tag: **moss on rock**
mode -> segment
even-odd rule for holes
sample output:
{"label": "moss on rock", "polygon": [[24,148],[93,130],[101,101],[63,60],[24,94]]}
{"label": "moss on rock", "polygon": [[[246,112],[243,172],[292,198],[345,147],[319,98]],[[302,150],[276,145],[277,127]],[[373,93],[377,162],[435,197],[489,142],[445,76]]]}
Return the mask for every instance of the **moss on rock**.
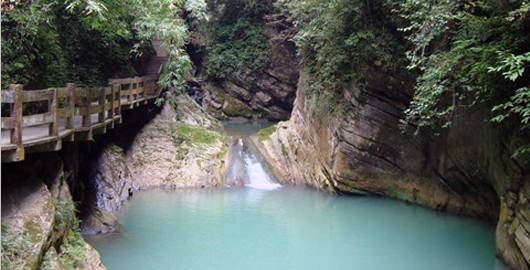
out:
{"label": "moss on rock", "polygon": [[212,145],[221,140],[222,140],[222,136],[218,133],[207,129],[203,127],[190,125],[186,124],[178,124],[175,128],[173,134],[173,139],[176,145],[180,145],[184,143],[194,145]]}
{"label": "moss on rock", "polygon": [[258,131],[256,135],[260,141],[264,141],[270,138],[270,137],[274,132],[276,129],[276,125],[273,125],[262,129]]}
{"label": "moss on rock", "polygon": [[225,101],[222,110],[222,112],[226,115],[230,117],[240,117],[251,118],[255,114],[253,110],[244,103],[228,95],[225,95]]}

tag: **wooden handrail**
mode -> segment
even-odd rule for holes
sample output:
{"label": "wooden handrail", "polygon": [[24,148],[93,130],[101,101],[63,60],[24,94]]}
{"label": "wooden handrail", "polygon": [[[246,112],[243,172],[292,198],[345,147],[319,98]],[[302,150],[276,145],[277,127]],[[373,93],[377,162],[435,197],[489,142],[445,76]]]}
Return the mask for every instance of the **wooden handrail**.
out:
{"label": "wooden handrail", "polygon": [[[75,83],[69,83],[63,88],[55,88],[35,90],[23,90],[23,85],[18,84],[10,85],[9,90],[1,90],[1,103],[9,106],[9,115],[1,117],[1,128],[9,132],[9,142],[2,141],[2,152],[15,149],[15,154],[10,155],[9,161],[24,160],[25,143],[32,146],[48,143],[52,141],[60,141],[68,135],[77,132],[91,132],[92,128],[101,127],[105,133],[107,125],[114,128],[115,121],[121,122],[121,109],[131,109],[159,96],[159,91],[151,91],[150,87],[156,84],[157,78],[152,76],[130,78],[110,79],[108,87],[88,88],[77,87]],[[24,104],[32,102],[47,102],[47,112],[31,113],[23,116]],[[48,125],[48,132],[29,137],[25,142],[23,128],[38,127]],[[81,123],[76,124],[76,116],[81,118]],[[98,115],[93,121],[92,114]]]}
{"label": "wooden handrail", "polygon": [[10,116],[13,118],[14,126],[10,133],[10,143],[16,145],[16,159],[21,161],[24,157],[24,148],[22,138],[23,111],[23,96],[22,91],[23,87],[20,83],[15,85],[10,85],[10,89],[13,93],[13,104],[11,105]]}

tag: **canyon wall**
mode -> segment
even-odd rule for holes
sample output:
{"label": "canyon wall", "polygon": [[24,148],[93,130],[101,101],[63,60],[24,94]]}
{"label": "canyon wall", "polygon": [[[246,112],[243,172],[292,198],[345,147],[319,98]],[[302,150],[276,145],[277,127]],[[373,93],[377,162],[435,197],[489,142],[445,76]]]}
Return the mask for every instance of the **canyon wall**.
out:
{"label": "canyon wall", "polygon": [[[203,97],[203,106],[211,113],[220,117],[268,118],[274,120],[285,120],[289,118],[295,96],[298,77],[298,63],[295,45],[291,39],[295,33],[292,23],[285,14],[279,12],[273,14],[265,15],[263,25],[268,44],[268,64],[261,70],[254,72],[242,70],[229,74],[223,79],[213,79],[202,73],[198,74],[199,80],[198,89]],[[192,59],[200,58],[202,61],[195,61],[195,66],[200,66],[203,59],[192,52]],[[196,47],[202,47],[203,52],[209,49],[203,44],[195,44]]]}
{"label": "canyon wall", "polygon": [[71,184],[74,180],[75,171],[64,162],[64,157],[57,153],[47,153],[33,156],[22,162],[2,165],[2,269],[105,269],[100,260],[98,252],[84,241],[79,230],[79,221],[76,215],[76,204],[72,197],[70,189]]}
{"label": "canyon wall", "polygon": [[530,178],[529,169],[510,157],[518,138],[503,131],[485,120],[487,115],[483,109],[470,112],[461,112],[451,127],[438,137],[425,134],[415,134],[411,131],[401,131],[400,122],[404,117],[404,110],[410,101],[411,87],[407,87],[406,81],[379,73],[376,69],[369,73],[372,77],[361,87],[353,83],[344,90],[344,110],[331,114],[323,113],[307,102],[309,75],[301,72],[294,109],[289,121],[279,123],[274,133],[267,139],[260,142],[262,151],[273,168],[277,177],[286,183],[305,183],[319,189],[342,194],[367,194],[387,196],[426,206],[438,210],[484,218],[497,221],[497,254],[515,269],[529,269],[530,257]]}
{"label": "canyon wall", "polygon": [[86,142],[64,143],[63,151],[29,155],[27,161],[2,164],[2,268],[9,269],[104,269],[97,252],[83,240],[82,234],[107,233],[121,229],[114,213],[138,190],[152,188],[193,188],[216,187],[226,185],[223,178],[228,151],[227,140],[216,129],[220,128],[219,123],[208,115],[187,95],[167,98],[172,101],[160,107],[144,107],[140,110],[130,112],[130,122],[125,122],[112,134],[96,137],[96,141]]}
{"label": "canyon wall", "polygon": [[83,218],[83,232],[89,234],[108,233],[120,228],[113,213],[121,208],[124,202],[139,190],[155,188],[173,189],[180,188],[192,188],[221,187],[225,185],[224,174],[228,151],[227,141],[222,134],[214,130],[220,128],[219,122],[206,114],[202,108],[187,95],[181,95],[168,98],[173,105],[167,103],[146,116],[144,111],[130,118],[136,120],[132,123],[125,123],[122,131],[108,142],[103,142],[92,155],[91,163],[88,178],[88,186],[92,187],[88,194],[93,194]]}

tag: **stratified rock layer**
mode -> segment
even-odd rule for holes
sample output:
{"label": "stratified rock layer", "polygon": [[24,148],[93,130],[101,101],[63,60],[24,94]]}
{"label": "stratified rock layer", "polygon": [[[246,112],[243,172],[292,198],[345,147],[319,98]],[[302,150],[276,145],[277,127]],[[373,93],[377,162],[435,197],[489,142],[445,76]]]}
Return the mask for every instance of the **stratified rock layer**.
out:
{"label": "stratified rock layer", "polygon": [[277,130],[266,140],[262,142],[262,152],[272,165],[278,178],[287,183],[306,183],[317,188],[339,193],[384,195],[427,206],[438,210],[492,219],[499,219],[497,229],[497,253],[514,269],[529,269],[530,257],[529,187],[530,181],[529,169],[509,157],[516,137],[503,134],[499,129],[486,121],[487,114],[480,110],[470,113],[462,112],[447,132],[437,137],[423,134],[416,136],[410,133],[400,131],[399,125],[410,98],[410,89],[392,81],[373,71],[371,80],[362,88],[353,85],[345,90],[343,98],[347,109],[340,113],[331,114],[318,112],[318,108],[308,106],[306,94],[308,76],[302,73],[294,109],[290,121],[277,124]]}
{"label": "stratified rock layer", "polygon": [[213,112],[216,111],[224,116],[233,117],[240,116],[250,118],[256,115],[275,120],[285,120],[289,117],[295,97],[298,74],[298,63],[295,45],[291,39],[294,35],[294,26],[284,14],[272,14],[265,16],[264,30],[268,40],[269,63],[264,69],[246,76],[235,73],[230,75],[224,80],[213,81],[207,80],[202,83],[202,89],[205,93],[203,105]]}

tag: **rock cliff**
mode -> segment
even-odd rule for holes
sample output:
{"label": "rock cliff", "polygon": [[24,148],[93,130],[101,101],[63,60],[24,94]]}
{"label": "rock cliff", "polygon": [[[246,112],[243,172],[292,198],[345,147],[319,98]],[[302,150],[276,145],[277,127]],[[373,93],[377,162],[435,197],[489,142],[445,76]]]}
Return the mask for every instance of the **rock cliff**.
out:
{"label": "rock cliff", "polygon": [[90,171],[89,182],[93,189],[91,193],[96,195],[89,207],[89,214],[84,218],[83,231],[88,234],[105,233],[113,231],[119,228],[117,221],[112,212],[117,211],[127,199],[140,189],[159,188],[192,188],[219,187],[224,185],[224,173],[228,150],[227,142],[221,134],[214,130],[220,127],[216,120],[209,116],[187,94],[170,98],[174,106],[167,103],[157,112],[142,124],[137,131],[128,136],[114,138],[109,142],[104,143],[99,151],[95,154]]}
{"label": "rock cliff", "polygon": [[[55,153],[36,156],[20,163],[2,165],[2,269],[91,269],[95,270],[104,269],[97,252],[82,239],[78,226],[79,222],[76,216],[76,208],[67,182],[71,180],[72,172],[64,169],[62,159]],[[31,170],[26,169],[31,166]]]}
{"label": "rock cliff", "polygon": [[387,75],[374,72],[368,83],[363,86],[353,85],[344,90],[345,111],[325,116],[307,102],[308,76],[302,72],[293,112],[289,121],[279,123],[274,133],[260,143],[262,151],[275,170],[278,178],[287,183],[306,183],[317,188],[337,193],[354,194],[369,194],[387,196],[427,206],[437,210],[497,220],[497,254],[515,269],[529,269],[530,259],[530,218],[529,190],[530,180],[529,169],[509,156],[517,138],[506,134],[485,120],[487,115],[484,111],[462,112],[449,130],[439,136],[415,135],[410,132],[401,132],[399,124],[410,99],[410,90],[401,83],[393,84]]}
{"label": "rock cliff", "polygon": [[287,120],[290,114],[295,96],[298,77],[298,63],[295,45],[291,39],[294,34],[293,27],[287,16],[281,13],[265,15],[264,22],[264,32],[268,41],[268,65],[258,72],[253,72],[248,75],[241,75],[248,73],[242,71],[227,75],[227,79],[219,80],[213,80],[200,73],[201,79],[200,88],[204,97],[203,106],[213,113],[223,117],[235,117],[239,116],[251,118],[257,115],[266,118],[277,120]]}

